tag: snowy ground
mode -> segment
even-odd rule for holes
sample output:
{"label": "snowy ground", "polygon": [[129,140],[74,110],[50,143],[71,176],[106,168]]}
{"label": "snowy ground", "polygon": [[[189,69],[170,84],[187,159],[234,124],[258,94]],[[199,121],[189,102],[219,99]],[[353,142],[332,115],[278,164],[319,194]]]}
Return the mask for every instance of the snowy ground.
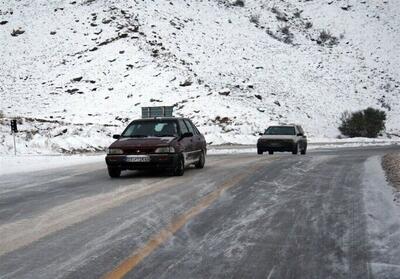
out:
{"label": "snowy ground", "polygon": [[46,155],[48,156],[40,155],[36,156],[32,155],[19,155],[15,156],[11,155],[5,155],[0,157],[0,176],[7,174],[30,172],[47,170],[51,169],[67,167],[76,166],[82,165],[90,163],[97,163],[104,162],[104,154],[101,155],[97,154],[98,155],[73,155],[69,156],[55,155]]}
{"label": "snowy ground", "polygon": [[[399,134],[400,110],[399,31],[400,4],[396,1],[373,2],[349,0],[345,1],[273,1],[247,0],[244,7],[234,6],[225,0],[205,1],[174,1],[173,5],[168,1],[105,1],[24,0],[20,1],[3,1],[0,5],[0,49],[0,109],[6,117],[22,117],[32,119],[24,122],[29,135],[21,134],[20,143],[30,149],[43,149],[49,152],[71,152],[103,149],[109,142],[106,136],[123,129],[129,121],[139,117],[140,107],[148,105],[175,105],[176,115],[191,117],[212,144],[233,143],[251,144],[255,142],[256,136],[269,125],[284,122],[294,122],[302,124],[310,138],[336,138],[340,114],[344,111],[361,109],[371,106],[385,110],[388,115],[387,130],[388,134]],[[8,125],[0,124],[0,154],[9,154]],[[332,35],[326,42],[321,42],[319,37],[323,29]],[[16,34],[15,30],[21,30],[22,34]]]}
{"label": "snowy ground", "polygon": [[[62,155],[56,152],[48,153],[48,149],[35,149],[39,153],[37,154],[28,153],[31,151],[23,149],[18,151],[17,157],[10,153],[10,154],[0,156],[0,175],[36,171],[71,166],[90,163],[97,163],[104,162],[105,153],[103,151],[91,152],[86,152],[85,154],[71,155]],[[343,148],[366,147],[379,146],[400,145],[400,141],[380,140],[375,140],[361,139],[357,139],[338,141],[318,139],[314,142],[309,142],[308,150],[326,150],[330,151],[333,149]],[[255,145],[220,145],[216,146],[208,146],[208,155],[238,154],[251,153],[256,154],[257,151]]]}
{"label": "snowy ground", "polygon": [[[85,124],[73,125],[60,121],[44,121],[41,119],[24,119],[19,126],[19,131],[16,135],[16,142],[18,154],[28,155],[31,154],[35,155],[40,154],[72,154],[102,152],[113,142],[112,135],[121,133],[123,127],[111,126],[107,126],[91,123]],[[400,144],[400,138],[396,137],[392,138],[383,137],[375,139],[359,138],[344,139],[328,138],[318,138],[312,137],[308,139],[310,149],[315,148],[324,148],[351,147],[381,145]],[[221,152],[221,146],[233,145],[224,152],[245,152],[244,148],[250,148],[253,153],[259,135],[237,135],[229,140],[218,136],[218,134],[206,134],[205,136],[207,141],[210,145],[210,149],[220,149],[215,152]],[[13,146],[13,138],[10,132],[9,119],[0,120],[0,155],[11,155],[14,153]]]}

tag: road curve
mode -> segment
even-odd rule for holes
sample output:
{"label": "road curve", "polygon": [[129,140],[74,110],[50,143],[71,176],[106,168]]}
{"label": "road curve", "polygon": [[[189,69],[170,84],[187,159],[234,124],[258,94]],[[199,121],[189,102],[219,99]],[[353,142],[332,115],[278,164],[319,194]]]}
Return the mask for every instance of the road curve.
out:
{"label": "road curve", "polygon": [[261,156],[250,154],[209,156],[204,170],[189,169],[182,178],[151,172],[128,172],[119,179],[109,179],[103,163],[98,163],[18,175],[7,175],[0,178],[0,278],[372,278],[370,245],[367,235],[365,210],[363,200],[363,181],[365,162],[369,159],[399,149],[394,146],[364,149],[316,150],[305,156],[282,154]]}

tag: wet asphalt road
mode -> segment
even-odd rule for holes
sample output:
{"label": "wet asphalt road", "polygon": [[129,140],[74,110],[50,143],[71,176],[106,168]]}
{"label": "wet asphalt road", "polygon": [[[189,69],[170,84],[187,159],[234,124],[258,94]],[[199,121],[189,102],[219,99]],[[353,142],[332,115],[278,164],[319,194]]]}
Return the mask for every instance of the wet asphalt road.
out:
{"label": "wet asphalt road", "polygon": [[283,154],[258,156],[254,154],[208,156],[205,169],[188,169],[183,177],[175,177],[153,172],[127,172],[119,179],[109,179],[103,163],[98,163],[18,175],[0,176],[0,278],[298,278],[371,278],[369,243],[366,233],[366,219],[363,201],[363,180],[365,163],[368,158],[399,150],[398,146],[367,148],[310,151],[306,156]]}

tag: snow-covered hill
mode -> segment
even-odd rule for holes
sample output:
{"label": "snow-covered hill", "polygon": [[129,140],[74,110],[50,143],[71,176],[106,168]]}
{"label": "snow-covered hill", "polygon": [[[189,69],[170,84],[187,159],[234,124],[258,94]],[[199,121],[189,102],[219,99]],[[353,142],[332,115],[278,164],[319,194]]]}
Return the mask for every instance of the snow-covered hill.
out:
{"label": "snow-covered hill", "polygon": [[25,117],[19,140],[26,149],[38,151],[48,147],[54,151],[101,149],[110,141],[109,135],[120,130],[131,120],[140,116],[140,106],[176,104],[176,114],[190,117],[206,135],[209,142],[217,143],[230,142],[251,143],[267,125],[283,122],[294,122],[302,124],[309,135],[315,138],[335,138],[339,133],[337,128],[342,111],[363,109],[370,106],[387,110],[387,133],[400,134],[400,17],[400,5],[399,1],[313,0],[245,1],[203,0],[180,1],[72,0],[14,0],[0,2],[0,108],[7,119],[0,120],[0,153],[9,153],[11,146],[8,123],[10,117]]}

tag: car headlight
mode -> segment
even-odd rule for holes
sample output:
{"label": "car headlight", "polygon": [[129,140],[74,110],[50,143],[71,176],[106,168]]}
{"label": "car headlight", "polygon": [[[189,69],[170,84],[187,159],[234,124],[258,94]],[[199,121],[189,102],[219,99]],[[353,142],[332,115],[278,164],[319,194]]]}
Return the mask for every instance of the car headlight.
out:
{"label": "car headlight", "polygon": [[105,151],[107,151],[107,154],[112,155],[119,155],[124,153],[122,149],[114,148],[109,148]]}
{"label": "car headlight", "polygon": [[156,153],[174,153],[175,151],[174,147],[160,147],[156,149],[155,152]]}

